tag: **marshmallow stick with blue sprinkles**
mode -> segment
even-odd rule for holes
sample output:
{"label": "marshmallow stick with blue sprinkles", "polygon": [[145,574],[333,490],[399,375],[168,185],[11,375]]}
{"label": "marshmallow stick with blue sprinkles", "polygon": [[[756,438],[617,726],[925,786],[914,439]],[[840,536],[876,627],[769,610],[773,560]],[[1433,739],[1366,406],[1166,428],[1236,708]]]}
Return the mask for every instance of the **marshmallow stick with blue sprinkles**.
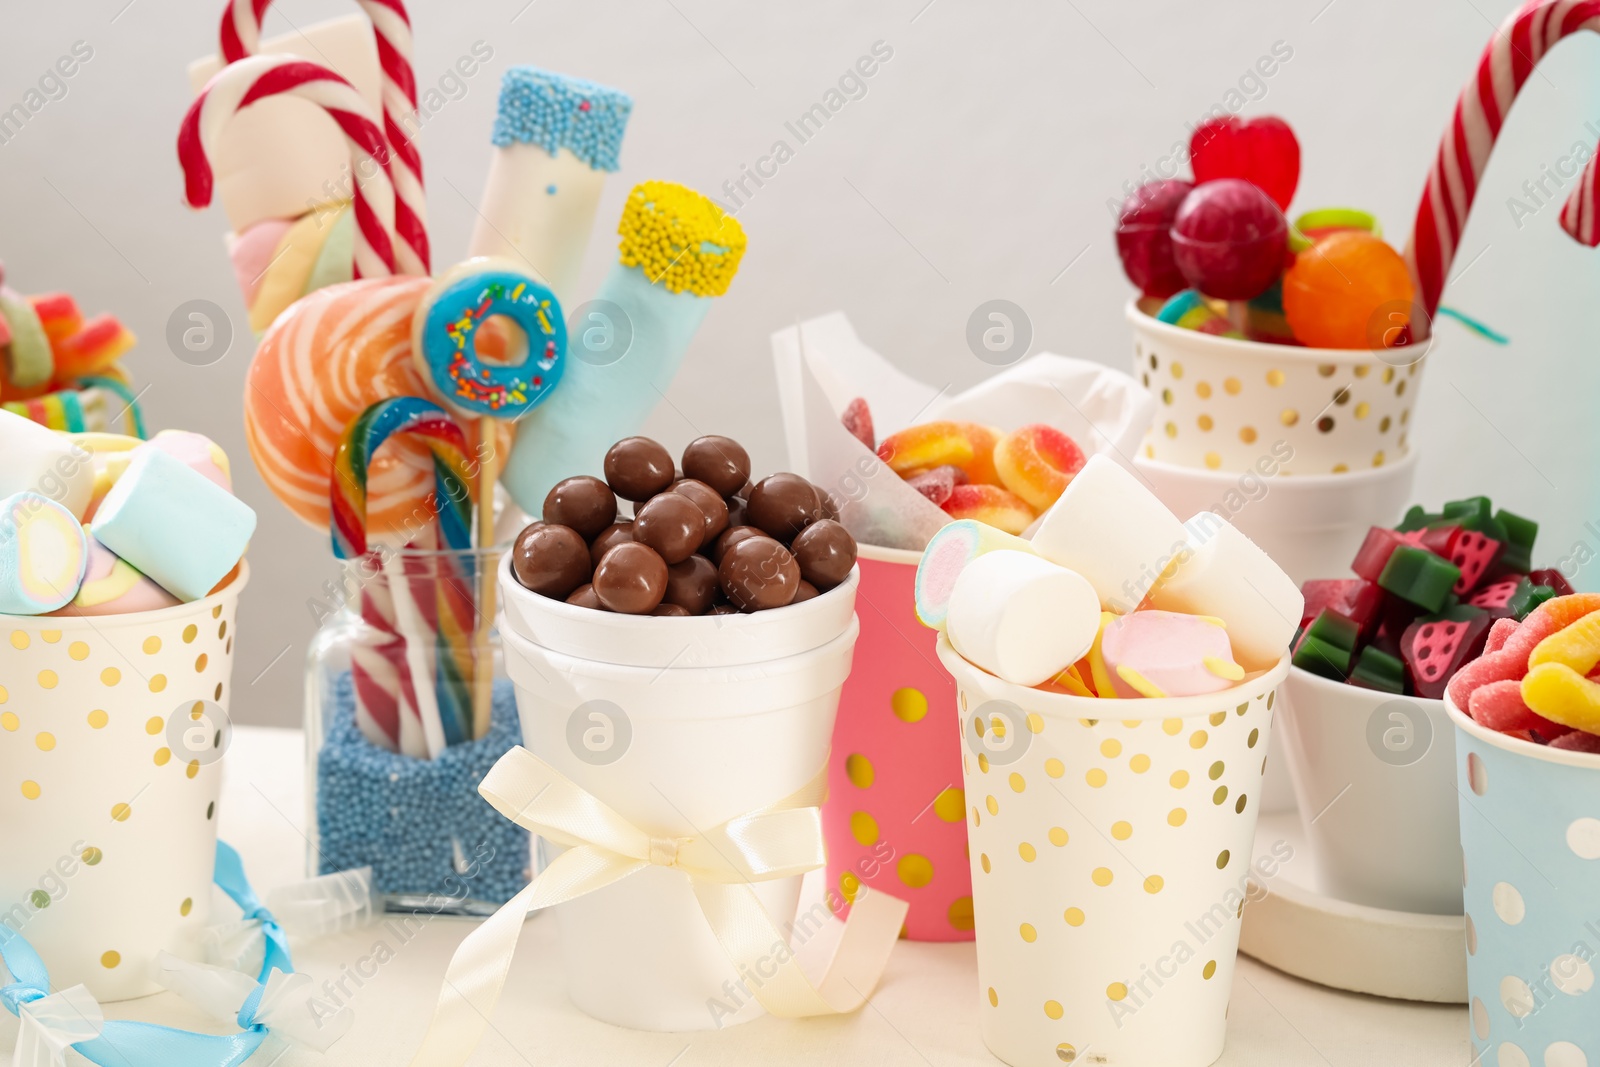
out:
{"label": "marshmallow stick with blue sprinkles", "polygon": [[620,148],[633,100],[620,90],[528,66],[517,66],[504,74],[492,138],[493,152],[478,220],[468,249],[472,256],[510,256],[532,268],[559,297],[570,302],[607,174],[618,169]]}
{"label": "marshmallow stick with blue sprinkles", "polygon": [[619,260],[572,325],[569,362],[560,388],[543,405],[522,415],[501,482],[522,510],[541,515],[546,496],[559,480],[575,474],[601,475],[604,455],[612,442],[636,433],[667,391],[713,299],[725,293],[736,274],[747,243],[740,223],[701,193],[668,181],[647,181],[632,189],[617,229],[621,236]]}

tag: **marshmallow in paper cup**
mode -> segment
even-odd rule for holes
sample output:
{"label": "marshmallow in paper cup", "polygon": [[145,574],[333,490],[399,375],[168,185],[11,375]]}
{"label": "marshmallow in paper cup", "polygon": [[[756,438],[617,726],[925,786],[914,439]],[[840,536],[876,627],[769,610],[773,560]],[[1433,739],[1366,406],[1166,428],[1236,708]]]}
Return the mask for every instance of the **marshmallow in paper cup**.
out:
{"label": "marshmallow in paper cup", "polygon": [[1124,1067],[1206,1067],[1222,1054],[1262,778],[1277,690],[1290,666],[1287,653],[1268,671],[1221,692],[1198,696],[1110,701],[1015,686],[971,665],[943,637],[937,654],[957,684],[977,943],[977,1008],[983,1040],[993,1054],[1014,1067],[1058,1067],[1063,1063],[1104,1063]]}
{"label": "marshmallow in paper cup", "polygon": [[1109,609],[1124,614],[1135,609],[1172,559],[1185,550],[1187,536],[1184,526],[1134,473],[1103,455],[1090,458],[1052,508],[1044,514],[1032,538],[1035,550],[1040,554],[1083,575],[1095,589],[1102,603]]}
{"label": "marshmallow in paper cup", "polygon": [[970,518],[948,523],[930,539],[917,565],[914,592],[917,618],[931,629],[944,630],[951,598],[958,579],[973,561],[991,552],[1009,550],[1035,554],[1033,543]]}
{"label": "marshmallow in paper cup", "polygon": [[22,492],[33,492],[61,504],[77,518],[82,519],[93,495],[94,471],[89,453],[75,444],[71,436],[50,429],[20,415],[0,409],[0,453],[4,453],[5,463],[0,465],[0,499]]}
{"label": "marshmallow in paper cup", "polygon": [[941,388],[913,379],[859,339],[844,314],[835,312],[771,335],[791,467],[830,493],[840,507],[841,520],[860,543],[919,551],[952,518],[897,475],[840,424],[840,415],[852,398],[865,398],[881,438],[910,425],[940,419],[976,422],[1008,429],[1032,423],[1048,424],[1070,436],[1088,455],[1131,456],[1156,410],[1155,400],[1127,375],[1094,362],[1046,353],[1027,358],[962,393],[946,397]]}
{"label": "marshmallow in paper cup", "polygon": [[1304,602],[1300,589],[1262,549],[1219,515],[1205,511],[1186,522],[1187,547],[1149,593],[1149,605],[1162,610],[1216,617],[1224,621],[1236,660],[1249,669],[1260,669],[1277,661],[1290,644],[1302,614]]}
{"label": "marshmallow in paper cup", "polygon": [[1025,686],[1040,685],[1077,661],[1090,650],[1099,628],[1100,610],[1095,591],[1082,576],[1030,552],[996,551],[975,558],[956,580],[949,604],[946,632],[957,651],[975,664],[1008,681]]}

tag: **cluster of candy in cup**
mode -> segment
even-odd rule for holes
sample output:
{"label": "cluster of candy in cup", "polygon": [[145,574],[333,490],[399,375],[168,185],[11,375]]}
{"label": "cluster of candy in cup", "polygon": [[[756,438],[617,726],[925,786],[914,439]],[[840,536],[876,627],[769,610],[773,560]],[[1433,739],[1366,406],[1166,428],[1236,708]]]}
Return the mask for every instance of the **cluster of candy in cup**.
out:
{"label": "cluster of candy in cup", "polygon": [[[585,475],[567,478],[554,486],[544,502],[542,518],[520,532],[512,548],[511,568],[519,583],[536,593],[583,607],[624,614],[680,617],[770,610],[809,600],[845,581],[856,561],[856,545],[825,492],[797,474],[779,472],[752,484],[749,454],[737,442],[722,436],[702,436],[685,447],[679,468],[662,444],[636,435],[617,442],[605,453],[603,479]],[[631,504],[631,517],[620,512],[618,498]]]}
{"label": "cluster of candy in cup", "polygon": [[949,523],[928,543],[916,576],[917,614],[924,624],[944,632],[954,650],[975,665],[1009,682],[1054,692],[1106,699],[1180,697],[1224,691],[1277,665],[1287,649],[1302,608],[1300,591],[1266,553],[1218,515],[1204,512],[1182,523],[1131,472],[1105,456],[1094,456],[1075,475],[1029,540],[971,520]]}
{"label": "cluster of candy in cup", "polygon": [[1194,181],[1179,178],[1151,181],[1131,192],[1122,206],[1115,238],[1126,275],[1141,290],[1141,307],[1165,323],[1231,338],[1336,349],[1382,349],[1411,343],[1409,324],[1415,287],[1403,257],[1383,240],[1377,221],[1364,211],[1336,208],[1305,212],[1291,225],[1284,215],[1298,186],[1300,146],[1288,124],[1274,116],[1245,119],[1230,115],[1197,127],[1190,144]]}
{"label": "cluster of candy in cup", "polygon": [[846,429],[911,486],[955,519],[973,519],[1010,534],[1020,534],[1056,502],[1087,459],[1082,449],[1066,434],[1046,424],[1029,424],[1007,432],[977,422],[937,420],[914,425],[876,442],[872,416],[865,400],[857,397],[848,404],[840,418]]}
{"label": "cluster of candy in cup", "polygon": [[232,494],[227,455],[205,436],[181,431],[165,431],[148,441],[107,433],[70,434],[52,430],[20,416],[0,410],[0,562],[0,613],[15,615],[99,615],[154,610],[203,598],[227,582],[241,559],[255,526],[255,513]]}

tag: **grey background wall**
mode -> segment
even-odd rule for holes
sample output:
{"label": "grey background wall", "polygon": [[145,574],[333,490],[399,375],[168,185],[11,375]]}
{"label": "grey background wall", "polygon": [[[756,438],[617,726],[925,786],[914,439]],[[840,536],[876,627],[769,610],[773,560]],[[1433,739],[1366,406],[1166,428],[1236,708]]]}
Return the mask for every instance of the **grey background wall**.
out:
{"label": "grey background wall", "polygon": [[[665,177],[714,193],[785,139],[794,153],[738,210],[750,247],[738,282],[714,310],[650,431],[674,447],[703,431],[744,439],[761,469],[785,463],[767,340],[770,330],[828,310],[845,309],[867,341],[922,378],[962,388],[986,373],[963,339],[975,305],[1000,296],[1027,310],[1038,348],[1123,365],[1128,341],[1120,309],[1129,292],[1118,268],[1106,202],[1188,136],[1188,125],[1216,102],[1288,117],[1303,142],[1303,174],[1296,206],[1359,205],[1377,213],[1396,242],[1402,241],[1452,101],[1511,0],[1193,0],[1020,2],[805,0],[413,0],[419,83],[432,88],[482,39],[494,56],[476,76],[441,87],[447,103],[421,130],[436,259],[444,265],[463,253],[488,162],[488,136],[501,72],[528,62],[625,88],[637,100],[618,173],[610,182],[599,218],[614,220],[632,183]],[[302,657],[316,625],[306,603],[333,572],[326,535],[292,520],[255,477],[240,433],[240,394],[252,346],[222,244],[223,215],[184,209],[173,137],[189,98],[184,64],[214,49],[220,5],[212,0],[86,0],[11,7],[0,40],[0,110],[24,99],[55,59],[83,40],[94,54],[0,149],[0,247],[12,284],[31,292],[69,288],[87,308],[117,311],[142,338],[131,362],[152,427],[187,426],[215,437],[233,455],[240,492],[262,516],[251,557],[255,577],[241,618],[234,711],[239,720],[288,724],[299,720]],[[1481,491],[1545,522],[1543,560],[1564,560],[1582,587],[1595,588],[1600,536],[1595,484],[1599,258],[1559,233],[1554,205],[1541,208],[1521,189],[1565,154],[1592,151],[1600,129],[1600,42],[1582,39],[1563,45],[1528,84],[1489,170],[1447,299],[1513,338],[1500,349],[1446,323],[1418,411],[1419,494],[1430,502]],[[172,309],[196,297],[215,301],[234,319],[236,338],[229,355],[207,368],[181,362],[164,342]],[[864,89],[803,145],[783,126],[819,100],[879,40],[894,51]],[[278,0],[268,17],[269,36],[353,9],[334,0]],[[584,290],[596,286],[615,246],[604,224],[591,240]],[[1246,75],[1274,46],[1292,53],[1265,79]]]}

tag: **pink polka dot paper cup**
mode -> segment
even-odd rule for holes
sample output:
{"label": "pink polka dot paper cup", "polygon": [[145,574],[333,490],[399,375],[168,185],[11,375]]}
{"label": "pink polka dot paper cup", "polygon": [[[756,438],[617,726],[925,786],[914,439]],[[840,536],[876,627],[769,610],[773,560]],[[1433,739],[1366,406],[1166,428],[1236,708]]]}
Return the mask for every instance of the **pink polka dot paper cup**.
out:
{"label": "pink polka dot paper cup", "polygon": [[212,894],[221,759],[228,743],[235,617],[249,571],[243,565],[226,589],[201,600],[151,612],[89,617],[0,616],[0,826],[4,827],[4,858],[0,865],[0,921],[24,935],[40,953],[58,989],[82,983],[102,1002],[157,993],[153,963],[162,950],[197,959]]}
{"label": "pink polka dot paper cup", "polygon": [[828,798],[823,807],[828,883],[847,904],[863,884],[909,902],[904,937],[937,942],[973,939],[971,877],[967,859],[966,805],[962,786],[959,742],[948,729],[955,712],[955,687],[948,673],[939,666],[936,650],[937,634],[915,618],[914,584],[919,552],[861,546],[857,557],[861,577],[856,609],[861,629],[853,669],[844,684],[830,752]]}
{"label": "pink polka dot paper cup", "polygon": [[1457,731],[1456,757],[1464,864],[1467,965],[1472,1062],[1517,1067],[1592,1067],[1600,1064],[1600,988],[1596,988],[1596,968],[1600,966],[1600,756],[1549,748],[1486,729],[1447,702],[1448,713]]}
{"label": "pink polka dot paper cup", "polygon": [[1104,1063],[1124,1067],[1204,1067],[1221,1056],[1273,708],[1290,659],[1230,690],[1205,696],[1112,701],[1050,693],[1009,684],[967,663],[941,636],[937,655],[956,680],[970,836],[981,1031],[990,1052],[1014,1067]]}

